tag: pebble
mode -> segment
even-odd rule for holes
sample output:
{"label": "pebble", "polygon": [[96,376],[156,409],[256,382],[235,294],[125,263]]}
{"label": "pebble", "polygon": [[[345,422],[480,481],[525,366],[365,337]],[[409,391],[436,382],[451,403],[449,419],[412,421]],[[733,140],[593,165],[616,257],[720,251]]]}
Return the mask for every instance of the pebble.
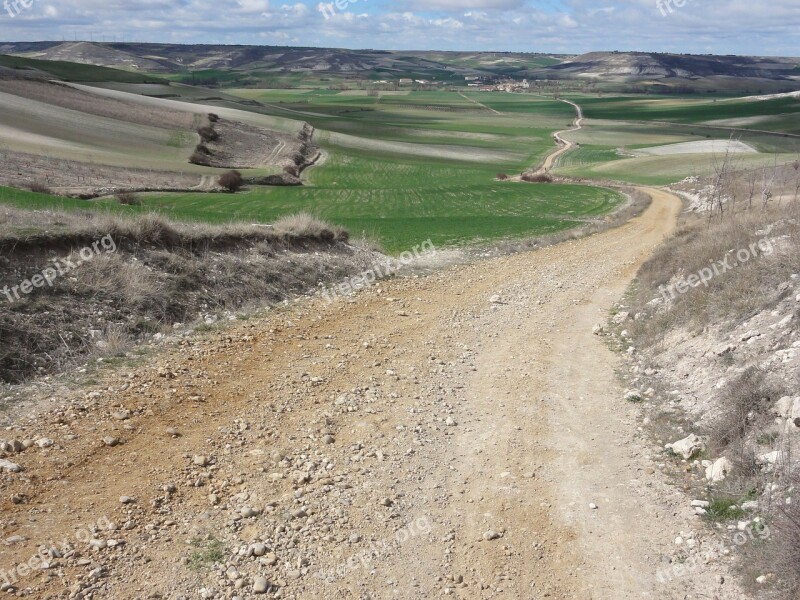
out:
{"label": "pebble", "polygon": [[17,473],[22,471],[22,467],[19,465],[5,459],[0,459],[0,470],[9,472],[13,473]]}
{"label": "pebble", "polygon": [[331,435],[326,435],[322,438],[324,443],[329,445],[334,443],[335,442],[335,438]]}
{"label": "pebble", "polygon": [[257,594],[261,594],[266,593],[269,587],[269,583],[267,579],[263,576],[259,576],[255,578],[253,588],[253,592]]}
{"label": "pebble", "polygon": [[113,447],[118,446],[120,442],[119,438],[111,436],[107,436],[103,438],[103,444],[109,447]]}
{"label": "pebble", "polygon": [[487,530],[483,535],[483,539],[487,541],[490,541],[498,539],[501,537],[501,534],[492,530]]}
{"label": "pebble", "polygon": [[193,464],[197,466],[204,467],[208,465],[209,461],[208,457],[201,455],[195,455],[193,458]]}

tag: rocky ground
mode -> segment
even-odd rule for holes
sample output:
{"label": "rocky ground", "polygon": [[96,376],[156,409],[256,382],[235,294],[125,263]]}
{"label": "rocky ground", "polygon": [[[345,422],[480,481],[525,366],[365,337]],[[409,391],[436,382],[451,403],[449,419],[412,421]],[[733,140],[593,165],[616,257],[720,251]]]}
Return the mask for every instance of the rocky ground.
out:
{"label": "rocky ground", "polygon": [[431,597],[593,599],[658,598],[742,598],[725,571],[736,550],[719,551],[686,496],[668,482],[661,453],[638,429],[641,408],[627,400],[614,372],[623,362],[591,330],[618,300],[643,260],[673,227],[681,205],[673,195],[655,191],[655,201],[644,215],[617,229],[537,251],[454,267],[435,275],[386,281],[349,299],[310,298],[206,335],[179,338],[169,350],[138,366],[114,372],[88,390],[51,397],[41,408],[11,411],[1,465],[0,585],[12,594],[37,598],[427,598]]}

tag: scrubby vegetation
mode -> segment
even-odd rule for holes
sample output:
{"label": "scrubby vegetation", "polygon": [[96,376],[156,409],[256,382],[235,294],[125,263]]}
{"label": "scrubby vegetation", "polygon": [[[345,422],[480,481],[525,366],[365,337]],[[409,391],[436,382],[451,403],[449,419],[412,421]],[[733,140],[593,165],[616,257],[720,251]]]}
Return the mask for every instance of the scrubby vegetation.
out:
{"label": "scrubby vegetation", "polygon": [[[230,225],[224,226],[178,224],[151,213],[130,219],[85,213],[33,212],[4,208],[0,214],[0,281],[9,284],[9,291],[0,295],[0,381],[14,382],[59,369],[90,356],[113,356],[127,353],[130,343],[172,328],[175,323],[190,324],[198,319],[216,320],[226,312],[276,302],[338,280],[361,270],[371,254],[341,243],[348,240],[347,232],[308,215],[287,216],[271,226]],[[52,278],[52,285],[41,286],[16,298],[10,288],[50,268],[76,266]],[[87,259],[86,250],[102,239],[108,241]]]}
{"label": "scrubby vegetation", "polygon": [[671,441],[684,437],[688,428],[704,440],[703,460],[691,461],[692,487],[697,495],[709,495],[712,501],[705,514],[709,520],[734,527],[743,521],[753,527],[769,523],[769,535],[737,550],[746,587],[768,589],[773,598],[795,599],[800,589],[800,504],[796,495],[800,481],[800,423],[798,387],[800,371],[792,358],[800,342],[800,207],[783,188],[763,203],[731,205],[730,199],[707,203],[708,212],[688,216],[679,231],[641,269],[627,309],[636,317],[623,324],[639,354],[636,382],[637,389],[651,388],[644,409],[658,428],[653,434]]}

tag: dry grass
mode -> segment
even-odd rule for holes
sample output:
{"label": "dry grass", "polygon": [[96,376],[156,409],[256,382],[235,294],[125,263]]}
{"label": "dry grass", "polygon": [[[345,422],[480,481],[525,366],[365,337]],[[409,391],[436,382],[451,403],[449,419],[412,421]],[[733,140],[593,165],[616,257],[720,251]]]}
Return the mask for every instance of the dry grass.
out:
{"label": "dry grass", "polygon": [[314,216],[307,213],[299,213],[299,214],[287,216],[281,218],[273,224],[273,231],[278,235],[289,239],[293,238],[308,239],[321,239],[329,241],[347,241],[348,237],[348,233],[343,228],[331,226],[327,223]]}
{"label": "dry grass", "polygon": [[[713,322],[727,321],[731,326],[774,304],[787,292],[779,291],[779,286],[800,269],[800,207],[793,203],[763,211],[747,211],[710,223],[705,219],[699,219],[685,225],[641,269],[638,276],[638,293],[633,303],[635,312],[642,312],[652,317],[635,322],[632,333],[647,346],[653,345],[669,330],[682,325],[697,332]],[[678,293],[675,283],[723,261],[727,258],[730,268],[713,277],[707,284],[691,288],[687,293]],[[745,262],[737,260],[736,253],[740,250],[748,250],[765,240],[772,245],[773,252],[759,250]],[[663,304],[656,307],[647,303],[662,297],[665,289],[671,300],[667,311]]]}
{"label": "dry grass", "polygon": [[43,271],[54,258],[77,261],[79,250],[109,235],[114,241],[115,252],[101,252],[63,276],[57,277],[52,287],[44,286],[12,303],[0,295],[0,381],[18,382],[38,373],[57,371],[89,357],[117,356],[142,338],[177,323],[189,323],[210,314],[273,303],[330,284],[363,270],[373,254],[339,243],[347,239],[347,232],[305,214],[280,220],[274,227],[243,225],[212,226],[176,223],[151,214],[132,219],[99,215],[24,211],[4,208],[0,210],[0,258],[0,283],[13,286]]}
{"label": "dry grass", "polygon": [[[727,210],[724,219],[693,216],[642,268],[627,310],[642,317],[625,324],[638,350],[652,361],[657,357],[681,357],[676,348],[667,346],[669,338],[697,337],[702,344],[728,339],[728,334],[756,315],[773,312],[779,306],[788,306],[787,295],[796,293],[789,284],[792,275],[800,272],[800,206],[794,201],[773,202],[766,210]],[[731,498],[737,506],[741,500],[759,500],[759,512],[769,525],[772,535],[742,547],[741,574],[745,585],[755,593],[781,599],[798,598],[800,583],[800,503],[785,504],[786,495],[795,496],[800,483],[791,455],[792,442],[776,420],[772,409],[782,396],[795,396],[798,382],[788,383],[787,374],[793,367],[763,369],[763,360],[773,348],[771,344],[760,355],[757,350],[707,355],[709,374],[726,378],[728,385],[710,394],[704,410],[708,417],[698,432],[708,439],[708,457],[726,457],[734,463],[733,473],[722,482],[713,485],[714,492]],[[729,269],[715,274],[707,283],[673,294],[664,289],[728,257]],[[758,456],[777,449],[782,457],[774,467],[766,468]],[[756,586],[755,577],[771,572],[777,576],[766,586]],[[667,419],[673,424],[687,417],[679,410],[670,410]],[[741,249],[749,250],[747,261],[736,255]],[[686,393],[709,394],[703,389],[690,389]],[[723,521],[737,520],[733,515],[724,515]],[[707,486],[703,478],[697,485]]]}

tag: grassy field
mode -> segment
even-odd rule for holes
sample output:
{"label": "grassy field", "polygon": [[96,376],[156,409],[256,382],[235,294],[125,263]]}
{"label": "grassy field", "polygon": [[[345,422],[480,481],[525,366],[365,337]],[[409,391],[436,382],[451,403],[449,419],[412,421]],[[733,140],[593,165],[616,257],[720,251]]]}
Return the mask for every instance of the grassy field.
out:
{"label": "grassy field", "polygon": [[64,81],[75,82],[106,82],[129,83],[163,83],[162,79],[151,75],[135,73],[113,68],[60,61],[47,61],[14,56],[0,55],[0,66],[16,69],[35,69],[49,74]]}
{"label": "grassy field", "polygon": [[[0,201],[23,205],[137,212],[151,210],[185,220],[269,222],[285,214],[307,211],[346,227],[356,236],[365,235],[381,242],[389,252],[402,251],[430,238],[439,246],[561,231],[614,208],[622,197],[607,190],[578,185],[558,186],[494,181],[498,172],[518,173],[539,162],[553,149],[552,132],[569,124],[574,111],[566,104],[530,95],[430,92],[390,93],[378,96],[336,91],[233,90],[242,97],[264,103],[257,111],[287,117],[286,109],[303,111],[302,118],[318,128],[315,140],[326,151],[324,161],[304,174],[308,184],[302,187],[254,187],[235,195],[199,193],[162,193],[142,195],[142,206],[122,208],[109,199],[85,203],[6,191],[0,194]],[[274,109],[274,102],[283,102],[282,109]]]}
{"label": "grassy field", "polygon": [[663,98],[647,99],[631,97],[613,97],[597,98],[581,97],[576,98],[584,109],[585,116],[590,119],[638,121],[666,121],[685,124],[729,124],[735,127],[758,129],[794,134],[800,134],[800,98],[785,97],[765,100],[688,98]]}
{"label": "grassy field", "polygon": [[637,150],[690,142],[701,144],[710,140],[738,140],[754,148],[758,153],[736,157],[736,165],[741,168],[756,168],[792,162],[800,158],[800,139],[786,134],[798,129],[800,106],[800,101],[790,98],[756,101],[740,99],[674,98],[645,98],[634,96],[598,97],[570,96],[583,107],[586,118],[583,129],[564,136],[582,146],[560,158],[556,171],[559,175],[651,185],[665,185],[679,181],[689,176],[705,176],[713,174],[715,165],[722,157],[706,151],[660,156],[638,156]]}

